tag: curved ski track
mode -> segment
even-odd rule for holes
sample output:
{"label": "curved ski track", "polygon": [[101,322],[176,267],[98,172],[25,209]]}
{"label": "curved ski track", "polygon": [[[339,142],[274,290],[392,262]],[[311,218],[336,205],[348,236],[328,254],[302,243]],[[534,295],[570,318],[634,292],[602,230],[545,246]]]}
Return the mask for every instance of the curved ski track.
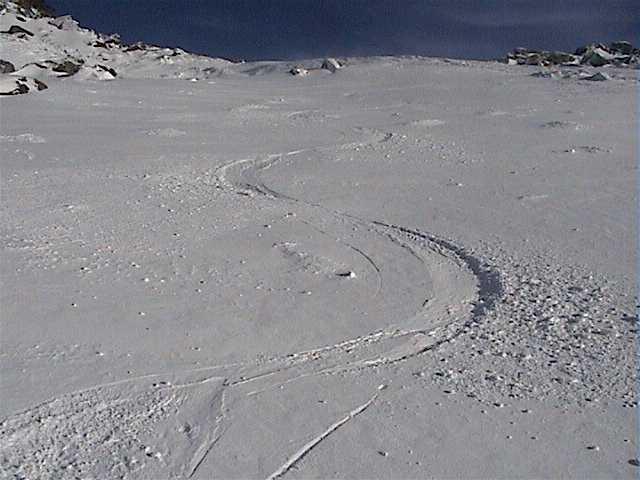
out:
{"label": "curved ski track", "polygon": [[[228,411],[224,400],[232,389],[254,382],[257,388],[245,394],[252,397],[302,378],[394,364],[436,349],[478,323],[500,298],[502,291],[500,276],[462,247],[426,232],[377,220],[367,220],[278,192],[263,182],[258,173],[284,159],[305,152],[330,150],[352,144],[312,147],[311,148],[231,161],[215,170],[218,181],[222,188],[301,209],[296,218],[326,235],[331,235],[303,217],[305,211],[368,230],[386,241],[390,248],[404,248],[428,269],[436,260],[441,263],[445,278],[435,278],[434,291],[444,291],[447,298],[426,299],[408,323],[422,325],[417,328],[392,328],[306,351],[291,353],[256,362],[203,367],[185,372],[144,376],[96,386],[67,394],[13,415],[0,423],[0,467],[18,478],[40,478],[45,477],[74,478],[99,468],[115,477],[160,475],[171,478],[187,478],[195,476],[224,432],[224,421]],[[283,476],[304,456],[329,435],[374,404],[385,388],[381,386],[366,403],[356,407],[294,453],[267,478],[274,479]],[[455,286],[445,272],[462,272],[475,279],[475,298],[455,299]],[[376,294],[383,287],[383,274],[373,255],[353,243],[334,235],[335,240],[360,255],[374,271],[377,279]],[[170,442],[163,446],[168,458],[144,443],[150,435],[160,444],[168,438]],[[467,310],[448,312],[444,306],[452,300],[467,302]],[[181,436],[180,446],[170,441],[176,426],[167,417],[177,417]],[[371,142],[385,142],[389,135],[377,135]],[[273,379],[273,383],[260,383]]]}

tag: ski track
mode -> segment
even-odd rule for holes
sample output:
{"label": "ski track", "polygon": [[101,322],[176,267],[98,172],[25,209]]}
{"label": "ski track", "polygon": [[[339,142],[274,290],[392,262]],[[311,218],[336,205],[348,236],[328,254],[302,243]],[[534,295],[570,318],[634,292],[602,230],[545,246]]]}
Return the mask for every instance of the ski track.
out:
{"label": "ski track", "polygon": [[[468,316],[452,316],[447,324],[416,329],[380,331],[336,344],[279,356],[260,362],[201,367],[178,373],[154,374],[99,385],[70,393],[11,416],[1,423],[0,461],[4,469],[18,459],[24,464],[12,470],[17,478],[24,473],[39,479],[56,474],[63,478],[74,478],[70,474],[90,467],[93,463],[76,465],[76,469],[56,464],[54,459],[64,451],[60,449],[66,430],[43,433],[36,419],[48,415],[62,416],[72,429],[77,428],[77,417],[66,412],[77,409],[74,399],[87,397],[91,399],[79,414],[92,419],[102,408],[105,391],[111,394],[115,403],[123,405],[134,401],[133,412],[140,408],[138,397],[127,397],[129,386],[147,382],[153,385],[142,392],[144,408],[140,418],[154,419],[150,425],[142,421],[139,428],[155,434],[153,425],[163,413],[180,410],[185,399],[174,393],[180,390],[199,387],[213,380],[221,381],[218,376],[199,381],[175,385],[161,379],[216,370],[231,371],[221,384],[205,396],[204,404],[218,409],[212,424],[189,427],[207,431],[202,433],[195,446],[170,459],[170,478],[192,478],[197,474],[223,435],[226,408],[225,399],[231,389],[282,375],[289,377],[245,393],[245,397],[252,397],[304,378],[364,369],[397,363],[430,351],[455,338],[466,328],[472,327],[492,308],[502,293],[499,274],[489,269],[477,258],[451,242],[418,230],[375,220],[366,220],[350,214],[327,209],[321,205],[285,195],[263,184],[258,172],[273,166],[287,157],[309,152],[321,152],[364,143],[350,143],[320,146],[230,161],[217,168],[214,173],[220,185],[226,190],[285,204],[300,205],[322,214],[324,218],[331,218],[360,227],[367,227],[394,248],[404,249],[426,268],[428,256],[434,255],[471,272],[477,281],[477,300]],[[268,479],[272,480],[282,477],[321,442],[342,426],[370,407],[378,396],[378,393],[330,426],[290,456]],[[375,273],[377,284],[374,297],[382,290],[384,280],[381,269],[372,256],[363,249],[319,227],[304,217],[301,222],[332,238],[362,256]],[[108,415],[99,428],[110,430],[106,435],[97,431],[97,435],[118,436],[119,425],[129,412]],[[136,462],[128,464],[121,458],[112,460],[109,471],[124,475],[138,471],[142,466]],[[379,353],[368,353],[369,347],[378,347],[385,342],[401,339],[401,344]],[[417,321],[428,321],[430,303],[427,298],[416,315]],[[387,142],[392,134],[373,132],[371,143]],[[17,423],[27,440],[27,444],[21,443],[12,428]],[[40,454],[30,470],[27,465],[30,450]],[[175,392],[162,400],[154,396],[153,392],[168,391]],[[46,437],[53,437],[53,442],[48,442]],[[125,437],[117,440],[121,444]]]}
{"label": "ski track", "polygon": [[267,478],[267,480],[274,480],[283,476],[316,446],[339,428],[363,412],[371,406],[377,398],[378,394],[374,394],[368,401],[349,412],[349,414],[340,420],[332,424],[319,435],[315,437],[307,443],[300,449],[293,454],[285,463]]}

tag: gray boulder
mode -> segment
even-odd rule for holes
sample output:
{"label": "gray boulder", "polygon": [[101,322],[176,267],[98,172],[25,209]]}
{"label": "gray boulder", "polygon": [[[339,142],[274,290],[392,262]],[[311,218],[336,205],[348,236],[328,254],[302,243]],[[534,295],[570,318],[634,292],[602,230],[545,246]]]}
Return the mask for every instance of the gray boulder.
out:
{"label": "gray boulder", "polygon": [[77,73],[81,69],[81,65],[68,60],[54,66],[52,69],[53,72],[65,74],[62,76],[71,76]]}

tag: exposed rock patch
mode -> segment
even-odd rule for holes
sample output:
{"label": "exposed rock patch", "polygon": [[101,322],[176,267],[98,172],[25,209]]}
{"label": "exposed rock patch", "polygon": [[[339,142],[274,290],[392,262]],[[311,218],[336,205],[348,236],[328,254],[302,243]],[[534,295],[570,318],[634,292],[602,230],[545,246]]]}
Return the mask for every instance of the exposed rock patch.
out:
{"label": "exposed rock patch", "polygon": [[56,65],[51,70],[51,71],[64,74],[63,76],[71,76],[75,74],[80,70],[81,66],[80,64],[68,60]]}
{"label": "exposed rock patch", "polygon": [[33,33],[22,27],[17,25],[13,25],[6,31],[4,31],[0,32],[5,34],[16,35],[23,38],[33,37],[34,35]]}
{"label": "exposed rock patch", "polygon": [[8,96],[24,94],[34,91],[40,91],[48,88],[46,84],[34,78],[24,77],[10,77],[0,78],[0,95],[4,96]]}
{"label": "exposed rock patch", "polygon": [[15,71],[15,66],[10,62],[4,60],[0,60],[0,73],[3,74],[11,73]]}
{"label": "exposed rock patch", "polygon": [[342,68],[342,64],[340,62],[333,58],[328,58],[323,61],[321,68],[329,71],[333,73]]}
{"label": "exposed rock patch", "polygon": [[640,60],[640,49],[634,47],[629,41],[617,41],[607,45],[596,43],[580,47],[572,54],[564,52],[554,52],[522,48],[517,48],[508,54],[505,61],[509,64],[516,65],[539,65],[543,66],[558,65],[589,65],[595,67],[602,67],[607,65],[626,66],[638,64]]}
{"label": "exposed rock patch", "polygon": [[288,72],[291,74],[295,76],[306,76],[310,73],[309,72],[306,68],[299,66],[295,66]]}

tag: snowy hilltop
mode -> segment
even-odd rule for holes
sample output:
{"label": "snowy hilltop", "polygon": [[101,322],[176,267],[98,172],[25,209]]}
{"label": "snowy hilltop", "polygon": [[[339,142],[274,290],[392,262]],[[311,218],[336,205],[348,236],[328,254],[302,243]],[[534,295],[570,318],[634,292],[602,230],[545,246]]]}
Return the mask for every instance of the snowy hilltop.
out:
{"label": "snowy hilltop", "polygon": [[[47,89],[50,83],[59,78],[73,77],[77,80],[112,80],[116,77],[146,79],[168,78],[191,80],[204,80],[226,75],[257,75],[278,71],[305,75],[314,68],[296,70],[288,62],[252,62],[248,64],[190,53],[180,48],[161,47],[140,42],[129,44],[123,43],[117,34],[102,34],[82,27],[70,15],[51,17],[46,7],[26,8],[11,0],[0,0],[0,38],[4,45],[0,57],[0,95],[12,95]],[[320,69],[334,73],[341,65],[335,58],[322,61],[315,61]]]}
{"label": "snowy hilltop", "polygon": [[216,72],[233,63],[226,60],[187,53],[179,48],[166,48],[139,43],[131,45],[123,44],[118,35],[106,35],[81,27],[71,16],[49,17],[36,8],[26,9],[9,0],[3,0],[0,4],[0,37],[3,43],[0,66],[0,72],[12,78],[2,77],[0,93],[6,93],[11,82],[32,85],[42,89],[50,79],[73,76],[78,79],[113,80],[117,75],[129,78],[182,78],[187,79]]}

